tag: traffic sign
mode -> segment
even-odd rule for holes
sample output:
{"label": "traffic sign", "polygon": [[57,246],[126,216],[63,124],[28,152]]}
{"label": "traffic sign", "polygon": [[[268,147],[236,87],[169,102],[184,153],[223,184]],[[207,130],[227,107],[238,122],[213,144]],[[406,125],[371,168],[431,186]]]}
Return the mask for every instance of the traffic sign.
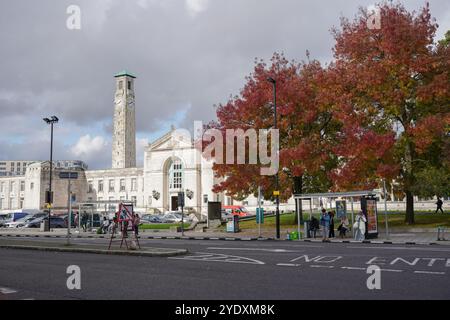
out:
{"label": "traffic sign", "polygon": [[275,196],[279,196],[280,195],[280,191],[273,191],[273,195]]}

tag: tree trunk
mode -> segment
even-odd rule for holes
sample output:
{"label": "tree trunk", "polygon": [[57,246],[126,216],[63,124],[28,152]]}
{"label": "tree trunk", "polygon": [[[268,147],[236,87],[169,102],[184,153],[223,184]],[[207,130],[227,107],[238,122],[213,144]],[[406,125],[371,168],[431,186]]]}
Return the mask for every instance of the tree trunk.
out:
{"label": "tree trunk", "polygon": [[[293,188],[294,194],[302,194],[303,186],[303,181],[302,176],[298,176],[300,177],[294,177],[293,180],[294,185]],[[300,208],[300,221],[302,224],[303,220],[303,216],[302,207],[301,205],[298,209],[299,205],[298,201],[295,201],[295,219],[294,223],[297,224],[298,224],[298,219],[297,212]]]}
{"label": "tree trunk", "polygon": [[407,190],[406,193],[406,208],[405,223],[409,225],[411,225],[415,224],[414,213],[414,200],[413,195],[411,191]]}

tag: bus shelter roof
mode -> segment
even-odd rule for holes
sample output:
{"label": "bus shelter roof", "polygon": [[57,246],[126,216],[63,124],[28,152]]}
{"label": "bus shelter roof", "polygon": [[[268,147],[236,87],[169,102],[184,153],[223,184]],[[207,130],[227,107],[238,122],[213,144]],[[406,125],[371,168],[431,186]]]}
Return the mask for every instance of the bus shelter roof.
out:
{"label": "bus shelter roof", "polygon": [[296,199],[303,199],[324,198],[345,198],[354,197],[371,196],[375,196],[380,193],[377,191],[371,190],[368,190],[364,191],[354,191],[344,192],[324,193],[320,193],[302,194],[298,194],[294,195],[295,200]]}

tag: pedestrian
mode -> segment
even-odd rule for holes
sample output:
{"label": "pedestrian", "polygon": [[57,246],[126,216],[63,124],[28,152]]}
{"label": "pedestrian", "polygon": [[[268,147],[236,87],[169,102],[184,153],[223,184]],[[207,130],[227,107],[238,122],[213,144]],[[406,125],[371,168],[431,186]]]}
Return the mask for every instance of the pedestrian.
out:
{"label": "pedestrian", "polygon": [[313,217],[311,219],[309,231],[310,231],[310,237],[316,238],[316,233],[319,229],[320,230],[319,220],[317,218]]}
{"label": "pedestrian", "polygon": [[108,232],[108,228],[110,223],[109,224],[109,220],[108,220],[105,215],[103,218],[102,229],[102,233],[105,234]]}
{"label": "pedestrian", "polygon": [[83,212],[81,218],[81,225],[83,229],[84,233],[85,232],[87,231],[87,227],[88,217],[86,212]]}
{"label": "pedestrian", "polygon": [[140,219],[139,214],[135,214],[134,216],[133,227],[134,225],[134,230],[136,237],[139,235],[139,231]]}
{"label": "pedestrian", "polygon": [[112,223],[109,225],[108,230],[109,233],[114,234],[116,230],[118,225],[118,221],[117,217],[114,217]]}
{"label": "pedestrian", "polygon": [[359,241],[363,241],[365,239],[366,223],[367,221],[362,211],[360,211],[357,216],[354,223],[353,227],[355,231],[355,240]]}
{"label": "pedestrian", "polygon": [[78,211],[76,213],[75,211],[74,221],[75,227],[76,229],[79,225],[79,215]]}
{"label": "pedestrian", "polygon": [[335,211],[332,211],[328,213],[330,217],[330,223],[329,234],[329,238],[335,238],[335,233],[334,226],[335,228],[334,221]]}
{"label": "pedestrian", "polygon": [[328,242],[329,240],[328,235],[329,237],[330,220],[330,216],[325,209],[322,209],[322,215],[321,213],[320,223],[323,229],[323,237],[322,241],[324,242]]}
{"label": "pedestrian", "polygon": [[442,208],[443,204],[443,202],[439,196],[438,199],[436,203],[437,207],[436,211],[435,213],[437,214],[439,210],[440,210],[443,215],[444,213],[444,212]]}
{"label": "pedestrian", "polygon": [[338,228],[340,238],[344,238],[346,237],[346,233],[348,230],[348,226],[349,224],[348,219],[345,215],[343,218],[341,218],[340,224]]}

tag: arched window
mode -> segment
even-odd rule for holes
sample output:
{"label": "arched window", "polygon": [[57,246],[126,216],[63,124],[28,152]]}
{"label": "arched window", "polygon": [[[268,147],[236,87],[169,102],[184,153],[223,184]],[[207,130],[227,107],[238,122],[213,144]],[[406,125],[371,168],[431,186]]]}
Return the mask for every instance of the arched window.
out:
{"label": "arched window", "polygon": [[172,189],[182,189],[183,185],[183,170],[181,161],[178,159],[174,159],[171,164],[169,170],[169,188]]}

